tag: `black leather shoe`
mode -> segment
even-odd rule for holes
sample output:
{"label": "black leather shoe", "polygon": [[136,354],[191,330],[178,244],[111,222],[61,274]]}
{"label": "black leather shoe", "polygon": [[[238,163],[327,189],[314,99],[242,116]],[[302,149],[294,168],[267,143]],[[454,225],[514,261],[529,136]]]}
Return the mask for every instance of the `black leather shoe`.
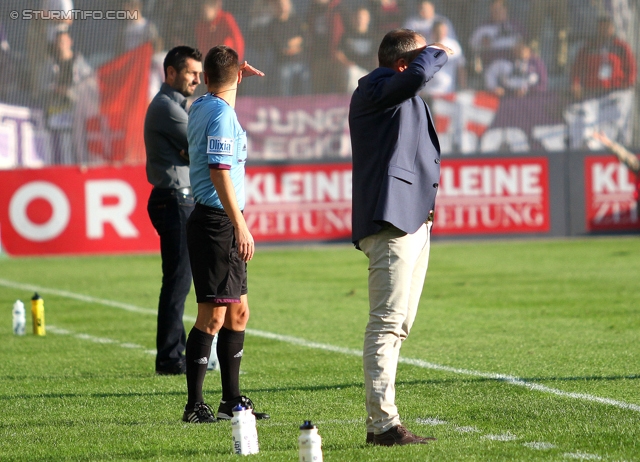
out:
{"label": "black leather shoe", "polygon": [[226,401],[221,400],[216,417],[219,420],[230,420],[233,416],[233,408],[239,404],[247,409],[251,409],[253,414],[257,420],[266,420],[270,418],[270,414],[255,411],[255,408],[253,403],[250,399],[245,396],[240,396],[232,400]]}
{"label": "black leather shoe", "polygon": [[421,437],[412,433],[402,425],[398,425],[381,434],[373,436],[373,445],[386,446],[417,444],[427,444],[431,441],[435,441],[437,439],[433,437]]}
{"label": "black leather shoe", "polygon": [[186,363],[183,361],[167,367],[156,368],[156,375],[182,375],[186,374]]}

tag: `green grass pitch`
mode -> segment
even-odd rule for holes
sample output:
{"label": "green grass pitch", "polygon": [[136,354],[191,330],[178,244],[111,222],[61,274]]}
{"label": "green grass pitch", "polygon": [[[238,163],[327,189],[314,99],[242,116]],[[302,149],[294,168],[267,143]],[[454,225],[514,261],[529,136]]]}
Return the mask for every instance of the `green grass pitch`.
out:
{"label": "green grass pitch", "polygon": [[[260,453],[249,458],[258,461],[297,461],[298,427],[308,418],[318,425],[323,441],[324,461],[591,460],[640,461],[640,238],[631,237],[566,240],[502,242],[435,242],[432,246],[430,266],[415,327],[403,347],[397,382],[397,403],[406,426],[418,434],[436,436],[439,440],[427,446],[380,448],[365,445],[365,414],[360,351],[367,317],[367,260],[349,245],[309,248],[259,248],[249,267],[250,320],[240,386],[259,408],[273,415],[270,421],[258,422]],[[155,316],[160,277],[158,255],[67,258],[1,258],[0,268],[0,461],[52,460],[237,460],[231,451],[231,429],[228,422],[195,426],[180,421],[187,394],[184,377],[154,376]],[[13,336],[10,311],[16,298],[28,303],[36,287],[45,301],[47,336],[35,337],[28,326],[25,337]],[[220,392],[218,372],[208,373],[204,396],[215,408]],[[190,330],[196,310],[193,292],[187,302],[185,324]]]}

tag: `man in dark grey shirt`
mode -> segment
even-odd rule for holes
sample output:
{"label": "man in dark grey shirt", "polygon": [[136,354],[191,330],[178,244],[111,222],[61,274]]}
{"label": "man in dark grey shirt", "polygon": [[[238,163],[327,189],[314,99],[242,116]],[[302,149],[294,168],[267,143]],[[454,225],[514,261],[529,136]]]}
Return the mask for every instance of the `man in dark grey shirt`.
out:
{"label": "man in dark grey shirt", "polygon": [[164,61],[165,82],[148,107],[144,127],[144,135],[147,159],[146,166],[147,179],[153,186],[147,208],[150,219],[160,238],[163,277],[159,300],[156,343],[157,351],[155,370],[157,374],[164,375],[184,374],[186,369],[184,357],[186,334],[183,323],[184,303],[190,290],[192,278],[186,242],[186,222],[194,207],[189,178],[189,161],[188,157],[186,97],[192,95],[200,82],[202,54],[198,50],[185,46],[179,46],[169,51]]}

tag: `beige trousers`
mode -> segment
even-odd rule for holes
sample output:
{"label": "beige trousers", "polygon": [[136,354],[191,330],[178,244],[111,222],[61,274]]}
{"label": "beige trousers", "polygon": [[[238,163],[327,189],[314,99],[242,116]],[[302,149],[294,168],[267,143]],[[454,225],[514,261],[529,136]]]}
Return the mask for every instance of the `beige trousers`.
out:
{"label": "beige trousers", "polygon": [[390,225],[385,226],[380,232],[360,240],[359,245],[369,260],[369,275],[368,279],[370,312],[364,340],[363,360],[365,380],[367,419],[367,432],[382,433],[399,424],[400,420],[395,402],[395,379],[401,344],[407,338],[415,318],[427,270],[429,257],[431,222],[427,222],[414,234],[407,234]]}

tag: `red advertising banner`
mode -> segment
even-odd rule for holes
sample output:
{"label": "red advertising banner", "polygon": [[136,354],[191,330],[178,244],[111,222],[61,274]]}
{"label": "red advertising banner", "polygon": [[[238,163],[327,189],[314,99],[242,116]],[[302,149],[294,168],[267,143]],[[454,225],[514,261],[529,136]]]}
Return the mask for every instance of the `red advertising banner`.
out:
{"label": "red advertising banner", "polygon": [[525,157],[523,158],[444,160],[441,166],[441,179],[436,204],[436,210],[433,230],[435,234],[448,235],[494,233],[506,234],[517,233],[533,233],[548,232],[550,227],[548,159],[544,157]]}
{"label": "red advertising banner", "polygon": [[[159,251],[159,239],[148,218],[146,206],[151,187],[147,182],[144,166],[99,168],[84,170],[72,167],[0,171],[0,235],[4,250],[11,255],[94,254]],[[438,235],[546,233],[550,228],[548,160],[544,157],[443,160],[434,229]],[[247,167],[245,218],[257,242],[284,242],[349,240],[351,236],[351,164],[346,162],[290,165],[275,165]],[[596,168],[589,181],[608,191],[614,186],[625,191],[630,187],[627,183],[618,184],[618,174],[601,177],[601,171],[608,172],[608,164]]]}
{"label": "red advertising banner", "polygon": [[274,241],[326,240],[349,239],[351,235],[351,163],[332,163],[330,164],[319,164],[253,167],[248,169],[246,183],[247,204],[245,214],[248,226],[257,242]]}
{"label": "red advertising banner", "polygon": [[623,231],[640,229],[640,223],[638,216],[637,204],[634,197],[635,185],[634,175],[613,155],[607,156],[589,156],[585,158],[585,193],[586,225],[587,231]]}
{"label": "red advertising banner", "polygon": [[[148,218],[146,206],[151,187],[147,182],[144,166],[115,168],[100,168],[84,170],[68,167],[0,171],[0,237],[4,251],[12,255],[95,254],[159,251],[159,239]],[[325,240],[348,239],[351,234],[351,163],[249,167],[246,179],[247,204],[245,216],[256,242],[320,241]]]}
{"label": "red advertising banner", "polygon": [[0,171],[0,236],[4,249],[12,255],[80,254],[142,252],[159,250],[159,239],[147,216],[146,205],[151,188],[147,182],[144,167],[101,168],[82,170],[76,167],[59,167],[33,170]]}

